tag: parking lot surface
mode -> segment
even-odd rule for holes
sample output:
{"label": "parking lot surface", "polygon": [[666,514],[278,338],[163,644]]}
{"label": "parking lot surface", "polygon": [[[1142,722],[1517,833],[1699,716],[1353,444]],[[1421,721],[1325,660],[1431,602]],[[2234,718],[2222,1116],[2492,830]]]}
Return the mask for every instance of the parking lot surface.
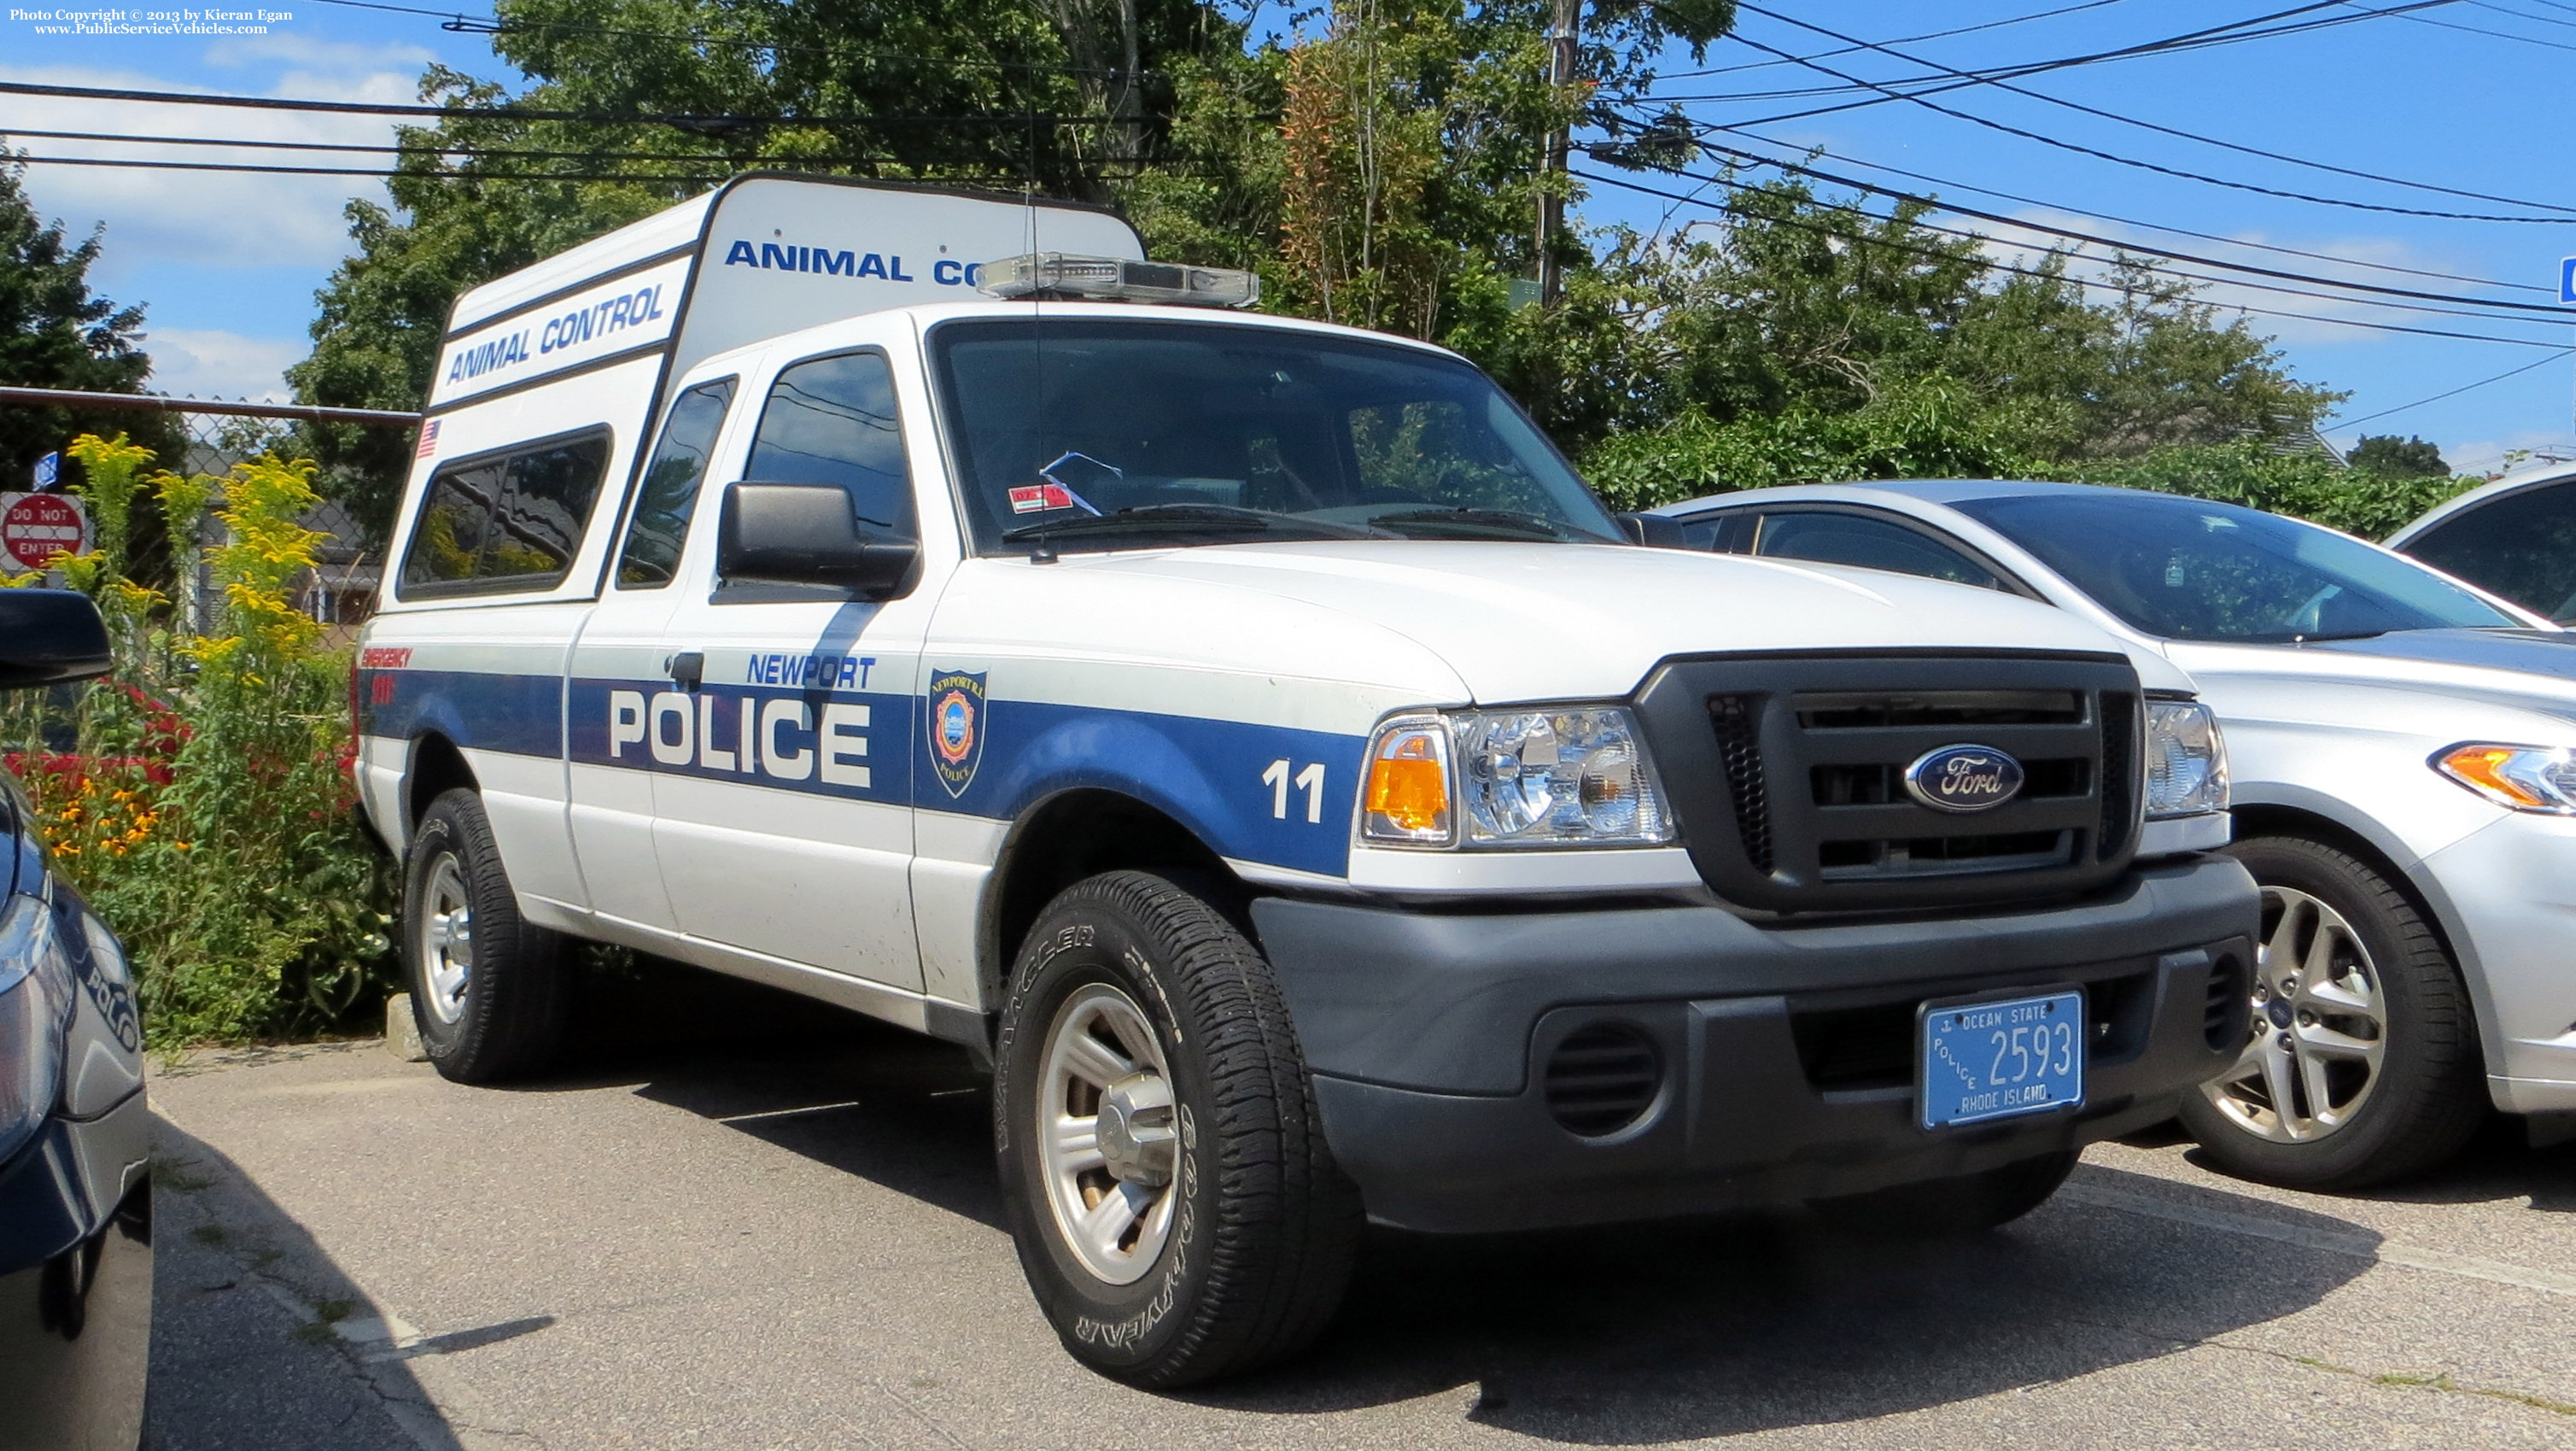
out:
{"label": "parking lot surface", "polygon": [[799,1007],[814,1032],[590,1045],[560,1076],[515,1091],[459,1088],[371,1043],[201,1056],[159,1077],[159,1298],[148,1444],[162,1451],[319,1448],[977,1448],[1645,1446],[1720,1440],[1781,1447],[2576,1446],[2576,1148],[2531,1151],[2503,1128],[2443,1175],[2382,1194],[2328,1197],[2267,1190],[2208,1174],[2176,1143],[2097,1146],[2059,1199],[2008,1229],[1969,1243],[1901,1247],[1840,1236],[1795,1213],[1459,1241],[1373,1231],[1346,1311],[1314,1354],[1259,1379],[1173,1396],[1136,1393],[1084,1371],[1061,1352],[1030,1301],[999,1218],[981,1081],[955,1049]]}

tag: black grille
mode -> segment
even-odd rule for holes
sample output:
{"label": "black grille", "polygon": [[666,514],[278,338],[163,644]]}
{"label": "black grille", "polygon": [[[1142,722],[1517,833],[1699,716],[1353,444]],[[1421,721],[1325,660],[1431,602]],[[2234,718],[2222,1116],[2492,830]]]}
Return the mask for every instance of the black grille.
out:
{"label": "black grille", "polygon": [[2098,833],[2097,854],[2105,860],[2126,854],[2139,817],[2137,793],[2142,780],[2138,742],[2144,728],[2138,697],[2122,692],[2103,692],[2099,707],[2102,718],[2102,815]]}
{"label": "black grille", "polygon": [[1661,1059],[1651,1038],[1630,1023],[1606,1022],[1590,1024],[1565,1037],[1548,1057],[1542,1085],[1549,1110],[1559,1124],[1579,1137],[1603,1139],[1632,1126],[1653,1107],[1661,1086]]}
{"label": "black grille", "polygon": [[2204,1014],[2204,1034],[2206,1043],[2214,1050],[2223,1050],[2239,1044],[2246,1034],[2250,1003],[2250,986],[2240,960],[2231,954],[2221,956],[2212,967],[2206,991]]}
{"label": "black grille", "polygon": [[[1723,897],[1742,906],[1775,911],[1862,910],[2009,900],[2085,890],[2117,876],[2134,850],[2140,697],[2134,671],[2123,657],[2022,654],[1968,656],[1929,654],[1737,657],[1670,662],[1639,697],[1643,723],[1699,872]],[[1963,744],[2007,752],[2024,766],[2024,786],[2010,801],[1976,813],[1943,812],[1916,800],[1904,787],[1906,768],[1929,752]]]}
{"label": "black grille", "polygon": [[1714,696],[1708,700],[1708,709],[1719,750],[1735,821],[1744,851],[1759,871],[1770,872],[1773,862],[1768,814],[1768,797],[1757,734],[1756,714],[1759,699],[1740,696]]}

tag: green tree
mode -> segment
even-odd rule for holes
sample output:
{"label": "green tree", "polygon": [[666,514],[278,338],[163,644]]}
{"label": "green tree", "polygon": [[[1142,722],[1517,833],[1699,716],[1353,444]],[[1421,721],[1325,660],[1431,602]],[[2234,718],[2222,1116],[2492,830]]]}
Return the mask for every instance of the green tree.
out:
{"label": "green tree", "polygon": [[2399,438],[2393,435],[2363,436],[2346,457],[2351,468],[2397,479],[2436,477],[2447,478],[2453,473],[2436,446],[2417,437]]}
{"label": "green tree", "polygon": [[[59,224],[42,221],[23,188],[24,163],[0,146],[0,384],[92,392],[139,393],[152,365],[142,347],[143,308],[121,306],[90,291],[88,272],[101,256],[103,228],[74,243]],[[136,434],[158,449],[166,447],[172,432],[162,415],[131,411],[0,408],[0,488],[26,488],[34,461],[85,432]]]}

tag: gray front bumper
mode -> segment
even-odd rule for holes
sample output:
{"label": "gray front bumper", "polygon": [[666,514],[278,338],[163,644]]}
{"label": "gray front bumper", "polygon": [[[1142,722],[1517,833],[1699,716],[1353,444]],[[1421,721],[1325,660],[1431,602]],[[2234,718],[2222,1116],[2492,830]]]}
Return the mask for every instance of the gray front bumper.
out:
{"label": "gray front bumper", "polygon": [[[1580,912],[1429,914],[1278,897],[1255,902],[1252,916],[1292,1011],[1332,1150],[1380,1220],[1428,1230],[1490,1230],[1635,1218],[1844,1194],[1976,1170],[2126,1132],[2169,1115],[2181,1094],[2226,1067],[2241,1044],[2244,994],[2213,990],[2250,968],[2259,907],[2253,881],[2229,858],[2199,857],[2141,867],[2109,891],[2078,903],[1960,917],[1762,926],[1715,907],[1655,906]],[[1850,1074],[1818,1060],[1819,1022],[1861,1024],[1879,1043],[1926,998],[2071,982],[2084,984],[2104,1016],[2090,1057],[2085,1105],[2073,1111],[1931,1134],[1916,1124],[1911,1065]],[[1583,1140],[1559,1126],[1546,1105],[1541,1065],[1566,1035],[1605,1019],[1631,1024],[1652,1038],[1671,1082],[1641,1123],[1608,1139]],[[2233,1014],[2214,1031],[2211,1011]]]}

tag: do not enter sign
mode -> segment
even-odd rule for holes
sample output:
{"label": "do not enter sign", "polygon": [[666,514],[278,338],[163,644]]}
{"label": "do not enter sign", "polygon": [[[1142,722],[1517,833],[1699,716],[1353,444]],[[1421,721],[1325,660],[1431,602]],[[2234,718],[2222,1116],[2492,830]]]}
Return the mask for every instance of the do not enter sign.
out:
{"label": "do not enter sign", "polygon": [[85,548],[88,525],[86,514],[77,499],[57,494],[11,493],[0,495],[0,567],[28,570],[43,569],[57,552],[79,553]]}

